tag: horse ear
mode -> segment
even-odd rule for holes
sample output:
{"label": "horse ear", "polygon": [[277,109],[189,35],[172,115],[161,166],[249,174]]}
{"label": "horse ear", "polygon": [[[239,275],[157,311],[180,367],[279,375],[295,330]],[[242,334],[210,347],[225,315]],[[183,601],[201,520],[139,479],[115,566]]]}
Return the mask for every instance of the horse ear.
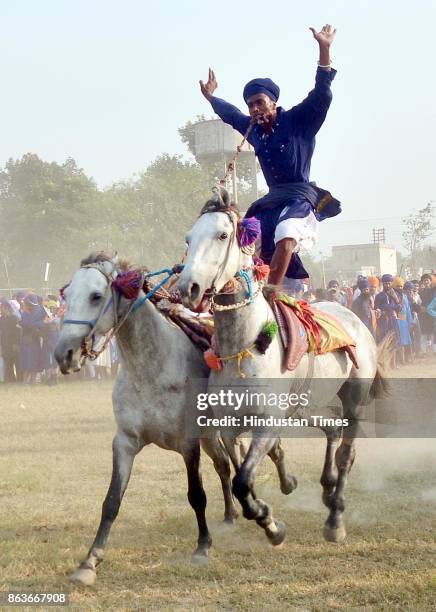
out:
{"label": "horse ear", "polygon": [[230,204],[230,200],[228,192],[224,187],[221,186],[213,188],[213,192],[212,201],[217,204],[218,209],[224,209],[228,208]]}
{"label": "horse ear", "polygon": [[230,205],[230,199],[228,191],[223,187],[221,185],[220,189],[220,193],[221,199],[225,207],[228,208]]}
{"label": "horse ear", "polygon": [[113,256],[111,260],[114,265],[117,265],[119,262],[119,257],[117,252],[115,251]]}
{"label": "horse ear", "polygon": [[211,198],[206,203],[201,210],[200,215],[209,212],[215,212],[226,211],[231,207],[229,195],[226,189],[220,186],[213,187],[213,193]]}

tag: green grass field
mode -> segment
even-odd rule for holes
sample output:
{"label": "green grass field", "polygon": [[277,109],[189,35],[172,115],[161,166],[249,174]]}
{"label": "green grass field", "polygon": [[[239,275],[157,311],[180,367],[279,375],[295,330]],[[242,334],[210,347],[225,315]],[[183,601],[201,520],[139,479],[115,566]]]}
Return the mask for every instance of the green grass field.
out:
{"label": "green grass field", "polygon": [[356,460],[346,493],[348,538],[342,546],[324,542],[321,529],[327,514],[321,502],[319,480],[324,448],[324,440],[285,440],[289,469],[300,480],[297,490],[286,498],[279,491],[277,477],[270,461],[264,463],[259,474],[257,489],[259,496],[273,504],[275,516],[285,521],[289,532],[284,547],[278,550],[271,548],[260,528],[240,517],[234,527],[226,528],[222,525],[223,507],[220,485],[208,457],[203,460],[203,471],[208,500],[208,519],[214,542],[208,566],[195,566],[189,562],[196,540],[196,519],[187,502],[184,466],[180,456],[149,446],[138,456],[120,514],[113,528],[103,564],[99,568],[97,582],[91,589],[69,584],[68,577],[85,554],[94,536],[111,472],[111,440],[115,429],[110,399],[112,382],[79,382],[50,387],[0,385],[0,498],[0,590],[70,590],[70,608],[77,610],[278,610],[434,610],[436,596],[435,583],[435,533],[436,485],[434,440],[358,440]]}

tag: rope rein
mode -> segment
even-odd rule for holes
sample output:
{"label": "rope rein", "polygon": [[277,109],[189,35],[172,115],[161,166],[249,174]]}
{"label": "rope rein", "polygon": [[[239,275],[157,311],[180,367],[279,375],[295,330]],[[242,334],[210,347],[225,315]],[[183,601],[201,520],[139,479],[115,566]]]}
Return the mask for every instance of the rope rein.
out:
{"label": "rope rein", "polygon": [[[100,272],[105,278],[108,283],[103,297],[102,305],[96,318],[92,320],[81,320],[67,319],[63,321],[63,325],[70,324],[75,324],[88,325],[90,330],[82,342],[81,361],[81,366],[87,358],[92,361],[97,359],[108,346],[111,340],[117,333],[131,313],[135,312],[139,308],[148,300],[152,298],[157,292],[162,291],[163,286],[174,274],[178,274],[183,269],[183,265],[177,264],[172,269],[164,269],[154,272],[147,273],[141,270],[140,288],[144,288],[148,278],[162,274],[166,274],[165,278],[147,292],[145,296],[138,300],[138,298],[131,299],[127,309],[120,319],[117,311],[122,297],[121,291],[113,286],[114,278],[112,274],[108,274],[97,264],[88,264],[81,267],[92,268]],[[95,332],[102,317],[107,313],[111,306],[113,306],[114,326],[105,334],[103,343],[97,350],[94,348],[95,340]],[[106,299],[111,292],[109,300]]]}
{"label": "rope rein", "polygon": [[228,177],[230,173],[234,171],[234,165],[242,149],[242,148],[256,123],[252,118],[248,127],[247,131],[246,131],[240,144],[236,148],[236,150],[231,160],[227,163],[226,170],[222,178],[219,182],[220,185],[224,187],[226,186]]}

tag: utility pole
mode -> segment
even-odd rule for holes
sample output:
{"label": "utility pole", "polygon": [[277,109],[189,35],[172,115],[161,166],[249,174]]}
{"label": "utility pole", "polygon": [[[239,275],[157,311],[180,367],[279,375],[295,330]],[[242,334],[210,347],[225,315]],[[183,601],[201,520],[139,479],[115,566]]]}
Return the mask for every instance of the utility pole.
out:
{"label": "utility pole", "polygon": [[319,253],[321,257],[322,270],[322,274],[323,288],[326,289],[326,284],[325,269],[324,260],[324,256],[322,252],[319,252]]}

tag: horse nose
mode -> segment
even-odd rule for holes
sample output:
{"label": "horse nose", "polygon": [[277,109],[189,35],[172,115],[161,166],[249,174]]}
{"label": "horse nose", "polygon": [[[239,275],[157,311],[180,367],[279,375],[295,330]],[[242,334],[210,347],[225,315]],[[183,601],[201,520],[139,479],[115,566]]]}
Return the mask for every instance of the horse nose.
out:
{"label": "horse nose", "polygon": [[190,287],[189,288],[189,295],[191,302],[195,302],[198,298],[200,294],[200,287],[198,283],[192,283]]}
{"label": "horse nose", "polygon": [[68,348],[66,349],[61,346],[56,347],[54,354],[56,360],[61,370],[62,374],[68,374],[70,370],[72,362],[74,352],[72,348]]}
{"label": "horse nose", "polygon": [[192,306],[195,301],[199,298],[201,289],[198,283],[193,283],[188,280],[181,278],[177,284],[177,288],[180,292],[182,299],[183,304],[188,308]]}

